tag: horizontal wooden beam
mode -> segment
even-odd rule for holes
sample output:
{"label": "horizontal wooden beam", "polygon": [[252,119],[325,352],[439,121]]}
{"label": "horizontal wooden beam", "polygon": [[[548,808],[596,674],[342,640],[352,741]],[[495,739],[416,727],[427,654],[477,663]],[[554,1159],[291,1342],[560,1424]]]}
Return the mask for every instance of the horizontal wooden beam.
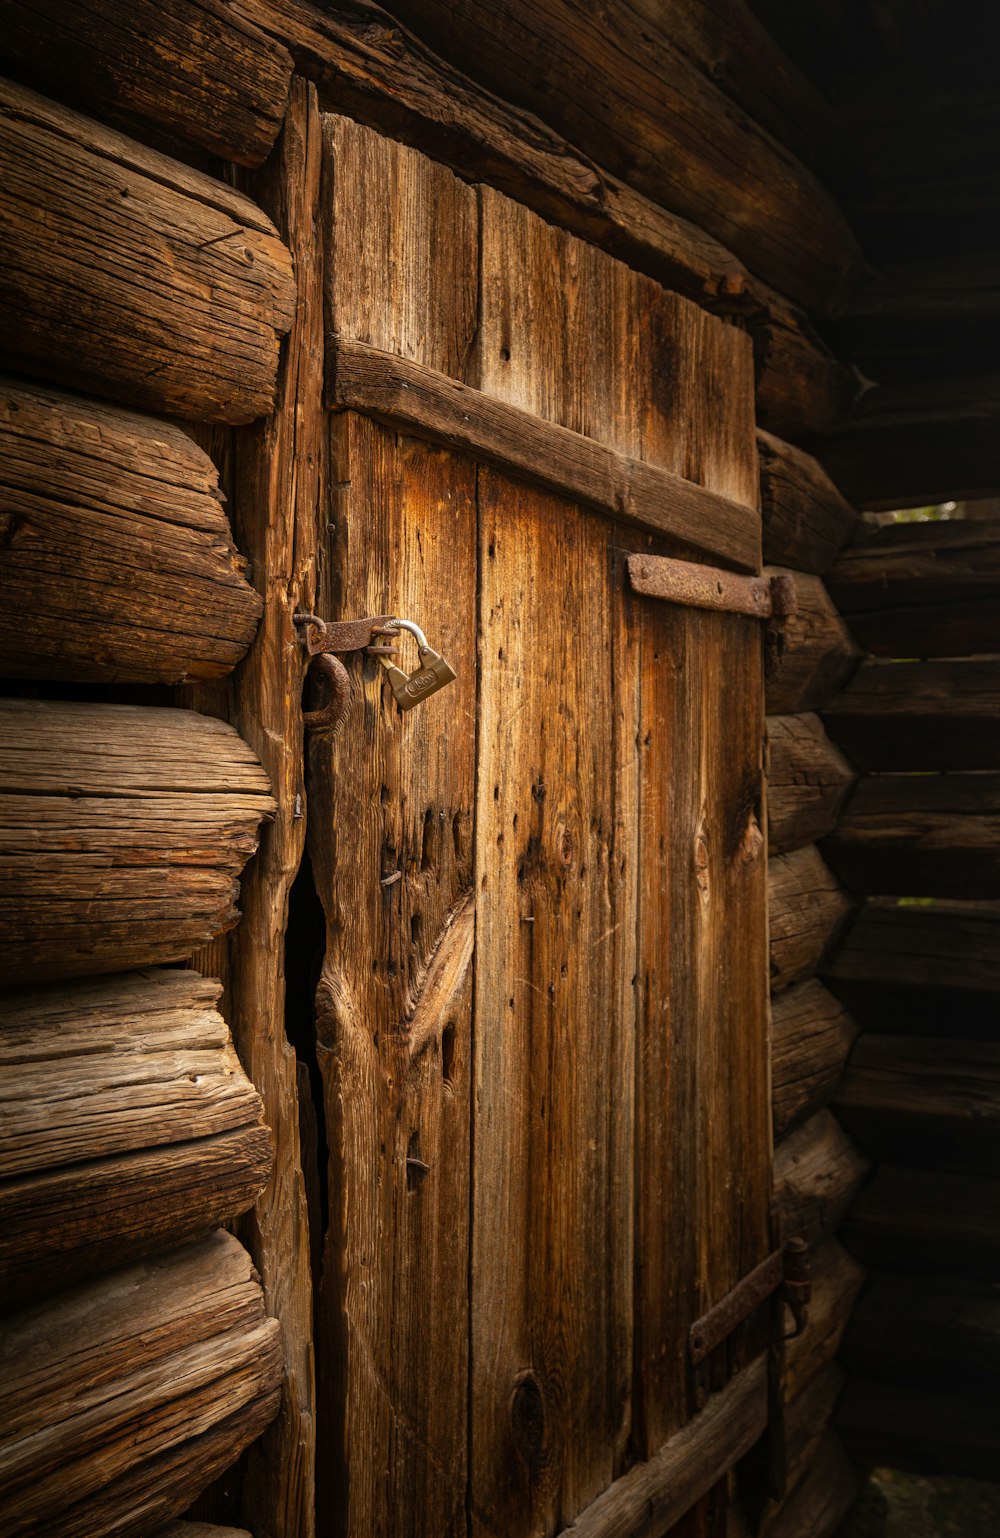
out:
{"label": "horizontal wooden beam", "polygon": [[467,452],[635,526],[672,537],[693,548],[753,571],[758,566],[760,518],[754,509],[733,502],[664,469],[629,458],[580,433],[573,432],[452,379],[438,371],[356,341],[336,338],[328,351],[328,403],[336,409],[357,409],[399,428]]}
{"label": "horizontal wooden beam", "polygon": [[827,576],[827,587],[855,636],[868,651],[883,657],[964,657],[1000,653],[1000,522],[962,521],[889,525],[843,553]]}
{"label": "horizontal wooden beam", "polygon": [[222,985],[186,970],[163,970],[4,995],[0,1010],[0,1296],[7,1307],[25,1303],[157,1249],[195,1237],[246,1210],[266,1184],[272,1164],[271,1137],[263,1122],[261,1101],[239,1063],[228,1028],[215,1007]]}
{"label": "horizontal wooden beam", "polygon": [[965,899],[1000,899],[1000,773],[936,775],[877,775],[863,779],[857,786],[833,833],[822,841],[823,855],[846,886],[855,893]]}
{"label": "horizontal wooden beam", "polygon": [[843,1230],[845,1241],[864,1264],[879,1268],[988,1280],[994,1280],[1000,1268],[1000,1178],[972,1173],[954,1173],[882,1164],[856,1202]]}
{"label": "horizontal wooden beam", "polygon": [[256,847],[259,822],[275,810],[266,778],[255,756],[230,726],[193,712],[129,706],[10,700],[0,702],[0,911],[7,943],[6,978],[13,985],[181,959],[237,922],[237,876]]}
{"label": "horizontal wooden beam", "polygon": [[860,514],[844,499],[815,458],[765,431],[757,432],[760,473],[764,561],[820,576],[828,569],[858,523]]}
{"label": "horizontal wooden beam", "polygon": [[158,134],[181,139],[243,166],[259,165],[267,156],[281,126],[293,68],[287,49],[234,15],[232,8],[212,0],[20,0],[4,0],[0,63],[60,98],[117,122],[149,124]]}
{"label": "horizontal wooden beam", "polygon": [[820,1109],[834,1092],[858,1029],[845,1007],[814,977],[779,994],[772,1002],[772,1112],[775,1138],[780,1139],[793,1127]]}
{"label": "horizontal wooden beam", "polygon": [[234,547],[214,464],[186,434],[172,424],[12,380],[0,380],[0,477],[6,532],[0,576],[0,670],[9,677],[174,684],[224,675],[243,657],[254,635],[263,603],[247,581],[246,564]]}
{"label": "horizontal wooden beam", "polygon": [[945,661],[935,662],[865,663],[842,692],[828,701],[822,713],[828,733],[862,771],[1000,770],[1000,661]]}
{"label": "horizontal wooden beam", "polygon": [[647,1462],[636,1464],[593,1501],[561,1534],[559,1538],[660,1538],[757,1442],[767,1426],[766,1362],[763,1356],[741,1371]]}
{"label": "horizontal wooden beam", "polygon": [[850,1378],[836,1414],[838,1428],[852,1454],[864,1464],[910,1470],[922,1476],[953,1474],[994,1482],[1000,1448],[1000,1415],[995,1398],[986,1405],[960,1392],[949,1393],[893,1384],[862,1375]]}
{"label": "horizontal wooden beam", "polygon": [[770,973],[772,994],[804,980],[816,972],[822,958],[841,931],[852,908],[852,902],[813,845],[790,854],[773,856],[768,864],[768,892],[770,927]]}
{"label": "horizontal wooden beam", "polygon": [[829,1110],[820,1110],[808,1121],[781,1141],[775,1152],[774,1169],[775,1205],[781,1220],[783,1239],[798,1237],[811,1243],[838,1228],[855,1196],[867,1177],[871,1165],[853,1139]]}
{"label": "horizontal wooden beam", "polygon": [[269,411],[274,401],[280,340],[291,324],[296,294],[290,257],[270,221],[248,199],[225,185],[21,87],[3,81],[0,85],[0,208],[7,234],[0,252],[1,336],[7,368],[136,405],[196,419],[244,424]]}
{"label": "horizontal wooden beam", "polygon": [[781,1506],[760,1530],[763,1538],[800,1538],[805,1533],[811,1538],[834,1538],[858,1496],[860,1484],[858,1475],[839,1436],[830,1430],[821,1441],[812,1459],[801,1472],[798,1480]]}
{"label": "horizontal wooden beam", "polygon": [[278,1322],[265,1316],[263,1296],[249,1257],[232,1235],[221,1233],[75,1288],[53,1302],[7,1317],[0,1340],[0,1362],[5,1402],[0,1442],[0,1496],[11,1531],[71,1538],[112,1531],[121,1538],[139,1538],[188,1508],[193,1498],[259,1434],[277,1412],[282,1393]]}
{"label": "horizontal wooden beam", "polygon": [[767,768],[769,849],[773,853],[785,853],[815,841],[832,830],[857,776],[849,762],[827,737],[819,717],[811,713],[798,715],[769,716],[767,720]]}
{"label": "horizontal wooden beam", "polygon": [[792,582],[795,594],[794,612],[782,628],[777,664],[769,674],[766,692],[766,707],[769,715],[785,715],[818,709],[833,698],[859,665],[862,653],[837,611],[820,578],[802,573],[782,572],[780,568],[768,568],[768,575],[787,575]]}
{"label": "horizontal wooden beam", "polygon": [[882,1274],[875,1277],[855,1310],[844,1341],[843,1358],[850,1371],[902,1386],[957,1393],[963,1398],[996,1403],[1000,1392],[1000,1300],[995,1283],[935,1277],[931,1278]]}
{"label": "horizontal wooden beam", "polygon": [[846,418],[864,386],[858,374],[839,359],[815,331],[807,317],[779,294],[764,288],[756,296],[761,303],[747,316],[747,324],[753,338],[757,385],[757,410],[759,426],[781,438],[798,442],[829,432]]}

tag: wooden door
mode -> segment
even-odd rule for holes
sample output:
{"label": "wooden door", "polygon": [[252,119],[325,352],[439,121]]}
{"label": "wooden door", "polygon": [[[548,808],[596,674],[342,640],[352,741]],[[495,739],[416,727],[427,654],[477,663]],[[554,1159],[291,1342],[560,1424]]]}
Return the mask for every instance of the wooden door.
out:
{"label": "wooden door", "polygon": [[[557,1535],[665,1447],[761,1345],[744,1332],[695,1375],[686,1361],[688,1326],[766,1255],[770,1160],[767,1078],[765,852],[761,831],[762,657],[759,621],[661,604],[630,593],[624,563],[634,551],[690,556],[752,571],[760,558],[749,338],[487,188],[469,187],[424,157],[343,119],[325,119],[327,329],[332,481],[323,615],[332,619],[391,612],[415,619],[458,671],[456,683],[403,716],[373,658],[351,661],[355,695],[341,730],[310,743],[309,848],[328,933],[316,1015],[329,1153],[329,1210],[318,1311],[321,1525],[354,1538]],[[718,1454],[717,1478],[761,1429],[762,1387],[741,1430]]]}

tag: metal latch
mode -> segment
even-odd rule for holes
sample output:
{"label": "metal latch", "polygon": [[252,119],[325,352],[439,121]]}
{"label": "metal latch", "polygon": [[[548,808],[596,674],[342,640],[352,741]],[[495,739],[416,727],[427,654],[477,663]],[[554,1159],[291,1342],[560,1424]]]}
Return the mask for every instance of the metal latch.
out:
{"label": "metal latch", "polygon": [[724,1297],[690,1326],[688,1345],[691,1364],[697,1366],[780,1287],[793,1316],[795,1327],[787,1338],[793,1338],[801,1333],[806,1324],[810,1294],[810,1262],[808,1245],[800,1238],[792,1238],[749,1273]]}
{"label": "metal latch", "polygon": [[[303,723],[311,730],[336,729],[342,720],[352,695],[350,676],[338,655],[361,651],[377,656],[389,673],[389,682],[394,696],[402,709],[410,709],[456,678],[455,672],[440,654],[431,649],[422,630],[412,622],[392,615],[369,616],[356,620],[328,622],[308,613],[295,614],[301,642],[325,683],[328,698],[316,709],[303,712]],[[390,660],[396,656],[396,648],[384,639],[404,629],[413,634],[418,643],[420,666],[409,676]]]}

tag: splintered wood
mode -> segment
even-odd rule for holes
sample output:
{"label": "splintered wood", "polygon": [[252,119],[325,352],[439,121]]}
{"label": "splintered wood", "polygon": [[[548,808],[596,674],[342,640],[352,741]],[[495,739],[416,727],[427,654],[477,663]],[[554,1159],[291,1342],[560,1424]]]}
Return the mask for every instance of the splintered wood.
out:
{"label": "splintered wood", "polygon": [[[332,417],[330,538],[320,612],[330,618],[392,612],[416,619],[459,674],[448,690],[400,717],[374,658],[347,659],[355,692],[340,732],[312,738],[309,846],[328,931],[317,1018],[330,1162],[330,1210],[319,1312],[321,1524],[334,1501],[351,1538],[464,1535],[556,1533],[692,1423],[699,1394],[724,1384],[763,1344],[748,1332],[720,1350],[697,1394],[684,1360],[688,1326],[766,1256],[769,1179],[760,620],[651,603],[627,588],[629,554],[686,555],[685,547],[622,525],[571,493],[462,437],[359,404]],[[414,152],[336,118],[327,122],[327,330],[335,336],[333,407],[338,408],[336,349],[368,348],[497,404],[728,501],[759,539],[749,339],[485,189],[468,188]],[[681,1447],[622,1489],[623,1511],[651,1490],[679,1517],[757,1435],[759,1400],[732,1394],[698,1484],[668,1486]]]}

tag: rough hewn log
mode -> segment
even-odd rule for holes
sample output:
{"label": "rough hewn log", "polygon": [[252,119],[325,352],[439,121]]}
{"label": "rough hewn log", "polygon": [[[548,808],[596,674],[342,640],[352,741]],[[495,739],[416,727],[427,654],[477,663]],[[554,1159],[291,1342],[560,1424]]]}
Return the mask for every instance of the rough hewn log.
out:
{"label": "rough hewn log", "polygon": [[778,995],[772,1003],[772,1107],[775,1138],[780,1138],[794,1126],[821,1108],[831,1096],[839,1079],[858,1028],[841,1003],[816,979],[811,979]]}
{"label": "rough hewn log", "polygon": [[1000,378],[994,374],[951,380],[911,381],[872,389],[863,396],[851,418],[821,442],[815,450],[831,477],[849,500],[864,509],[889,509],[996,495],[1000,488]]}
{"label": "rough hewn log", "polygon": [[213,462],[177,426],[11,380],[0,381],[0,541],[0,671],[12,677],[177,683],[191,677],[214,677],[227,673],[245,653],[255,631],[262,604],[246,579],[246,565],[233,545]]}
{"label": "rough hewn log", "polygon": [[184,139],[224,158],[245,165],[261,164],[278,134],[288,95],[293,60],[286,49],[236,17],[218,0],[98,0],[90,5],[78,0],[4,0],[0,62],[61,99],[115,121],[139,120],[165,135]]}
{"label": "rough hewn log", "polygon": [[851,1202],[867,1176],[870,1165],[852,1138],[829,1111],[821,1110],[805,1124],[787,1136],[776,1149],[774,1166],[775,1200],[781,1219],[783,1237],[801,1237],[812,1243],[825,1233],[831,1233],[839,1226]]}
{"label": "rough hewn log", "polygon": [[882,1164],[856,1202],[843,1231],[846,1243],[865,1264],[880,1268],[993,1280],[1000,1269],[1000,1179],[965,1173],[940,1172]]}
{"label": "rough hewn log", "polygon": [[945,775],[877,775],[860,781],[834,832],[822,844],[823,855],[846,886],[856,893],[965,899],[1000,897],[1000,774],[949,774]]}
{"label": "rough hewn log", "polygon": [[842,554],[826,579],[829,590],[858,640],[874,655],[890,657],[963,657],[1000,652],[1000,523],[954,521],[888,525]]}
{"label": "rough hewn log", "polygon": [[845,1374],[836,1362],[832,1362],[819,1372],[798,1396],[785,1408],[785,1423],[787,1458],[787,1488],[791,1493],[807,1472],[830,1425],[836,1403],[844,1386]]}
{"label": "rough hewn log", "polygon": [[868,663],[859,670],[846,689],[827,705],[823,714],[828,733],[863,771],[897,770],[902,771],[1000,768],[1000,663],[993,661]]}
{"label": "rough hewn log", "polygon": [[150,1538],[253,1538],[246,1530],[220,1526],[213,1524],[194,1521],[177,1521],[169,1523],[152,1534]]}
{"label": "rough hewn log", "polygon": [[[597,14],[572,0],[514,0],[500,11],[436,0],[394,0],[391,10],[443,55],[501,96],[541,115],[588,155],[650,197],[699,224],[731,248],[763,279],[802,304],[821,309],[858,270],[859,250],[841,214],[817,179],[756,125],[696,68],[673,43],[669,22],[648,7],[643,15],[623,4]],[[527,56],[535,62],[530,74],[523,67]]]}
{"label": "rough hewn log", "polygon": [[266,777],[254,755],[230,727],[191,712],[124,706],[12,700],[0,702],[0,913],[7,942],[7,981],[19,984],[178,959],[237,922],[237,875],[256,847],[258,823],[273,810]]}
{"label": "rough hewn log", "polygon": [[761,1531],[769,1538],[801,1538],[807,1534],[812,1538],[832,1538],[858,1495],[859,1480],[842,1441],[835,1433],[829,1432],[824,1438],[809,1466],[804,1470],[789,1497]]}
{"label": "rough hewn log", "polygon": [[247,1254],[232,1236],[218,1232],[206,1239],[76,1288],[52,1303],[34,1306],[6,1319],[0,1332],[0,1372],[4,1381],[5,1411],[0,1441],[0,1488],[7,1531],[31,1538],[89,1538],[98,1533],[138,1538],[182,1511],[220,1468],[233,1461],[275,1414],[280,1396],[280,1353],[277,1322],[265,1317],[263,1297]]}
{"label": "rough hewn log", "polygon": [[860,514],[843,498],[816,459],[769,433],[758,430],[764,559],[769,563],[823,576],[857,525]]}
{"label": "rough hewn log", "polygon": [[840,617],[821,580],[815,576],[786,571],[782,568],[767,568],[768,575],[793,577],[797,610],[785,623],[781,642],[780,659],[767,683],[766,704],[768,714],[792,714],[817,709],[832,699],[858,666],[863,654]]}
{"label": "rough hewn log", "polygon": [[0,1010],[0,1298],[6,1306],[27,1302],[169,1244],[192,1238],[247,1209],[264,1186],[271,1168],[271,1147],[259,1097],[239,1064],[226,1024],[213,1006],[222,986],[191,971],[167,970],[5,995]]}
{"label": "rough hewn log", "polygon": [[1000,1296],[995,1282],[964,1281],[951,1278],[882,1275],[874,1278],[851,1318],[843,1347],[843,1360],[851,1372],[909,1387],[942,1390],[995,1402],[1000,1391]]}
{"label": "rough hewn log", "polygon": [[895,1385],[860,1376],[850,1378],[837,1410],[836,1421],[851,1454],[866,1465],[910,1469],[921,1475],[956,1474],[994,1481],[1000,1449],[1000,1409],[995,1398],[985,1405],[960,1393],[948,1394]]}
{"label": "rough hewn log", "polygon": [[244,195],[20,86],[2,82],[0,86],[0,209],[7,232],[0,258],[1,338],[9,368],[146,407],[212,421],[249,422],[273,404],[280,338],[291,324],[295,293],[290,256],[268,219]]}
{"label": "rough hewn log", "polygon": [[802,715],[772,716],[767,719],[768,807],[769,847],[772,853],[785,853],[816,841],[832,830],[857,776],[846,758],[830,741],[818,716],[807,713]]}
{"label": "rough hewn log", "polygon": [[790,854],[774,856],[769,862],[770,965],[771,991],[775,993],[807,978],[816,971],[822,957],[838,935],[852,907],[851,901],[813,845]]}
{"label": "rough hewn log", "polygon": [[842,945],[823,969],[832,990],[845,1002],[862,1027],[877,1032],[922,1032],[954,1038],[997,1036],[1000,1013],[1000,904],[939,902],[931,905],[903,906],[887,901],[868,901]]}
{"label": "rough hewn log", "polygon": [[785,1402],[792,1402],[836,1355],[853,1306],[865,1276],[864,1268],[833,1238],[826,1238],[814,1247],[811,1257],[812,1286],[807,1325],[803,1332],[786,1343]]}
{"label": "rough hewn log", "polygon": [[757,378],[758,421],[762,427],[782,438],[796,441],[828,432],[846,418],[863,385],[855,372],[844,365],[817,335],[804,315],[780,295],[766,288],[762,294],[763,308],[747,317],[754,341]]}

